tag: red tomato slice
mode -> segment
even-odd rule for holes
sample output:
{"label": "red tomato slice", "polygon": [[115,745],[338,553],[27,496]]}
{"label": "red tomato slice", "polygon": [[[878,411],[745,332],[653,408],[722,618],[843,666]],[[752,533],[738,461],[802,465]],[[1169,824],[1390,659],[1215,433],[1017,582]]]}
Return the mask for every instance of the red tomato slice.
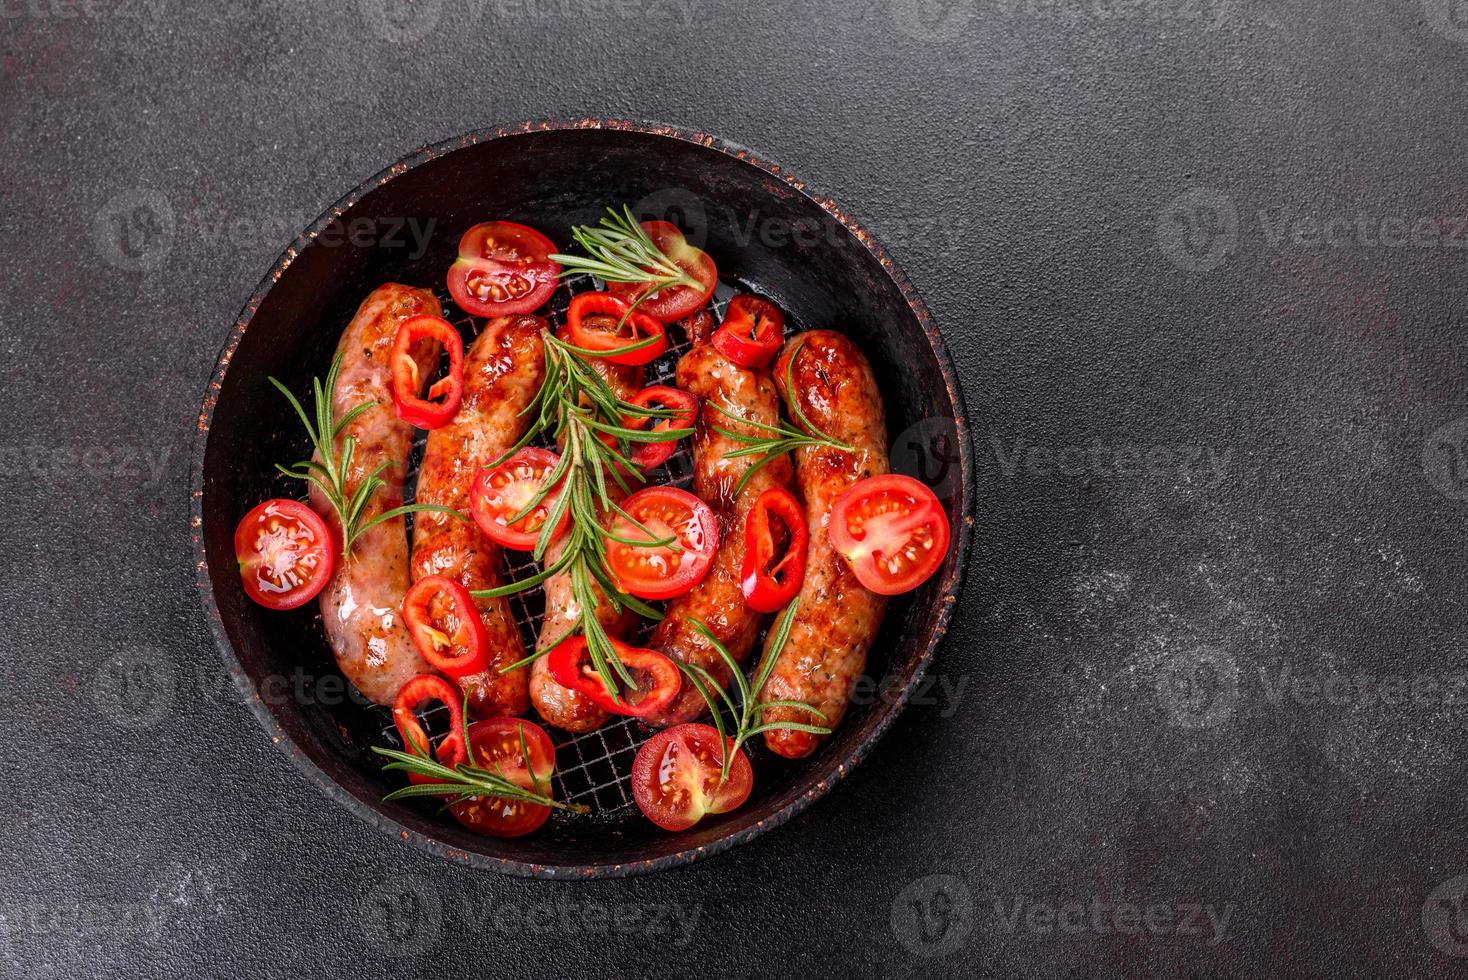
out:
{"label": "red tomato slice", "polygon": [[753,368],[769,363],[778,353],[783,343],[784,316],[775,304],[756,296],[741,294],[731,300],[722,323],[712,338],[713,345],[730,360],[742,366]]}
{"label": "red tomato slice", "polygon": [[744,803],[752,790],[753,780],[752,767],[742,749],[734,753],[727,780],[720,782],[723,757],[717,730],[707,724],[689,723],[664,729],[642,746],[634,761],[631,778],[634,798],[640,810],[654,823],[666,830],[679,831],[692,827],[706,815],[732,811]]}
{"label": "red tomato slice", "polygon": [[457,678],[483,672],[488,666],[488,637],[472,597],[462,583],[440,575],[429,575],[420,579],[407,591],[403,605],[403,617],[414,643],[423,659],[433,668],[451,677]]}
{"label": "red tomato slice", "polygon": [[486,317],[530,313],[542,306],[555,290],[561,266],[548,258],[556,249],[548,238],[527,226],[511,222],[491,221],[470,228],[460,239],[458,259],[448,273],[448,288],[456,304],[472,315]]}
{"label": "red tomato slice", "polygon": [[256,506],[239,522],[234,537],[235,550],[244,589],[252,600],[272,610],[293,610],[316,597],[330,579],[334,569],[336,551],[331,534],[324,520],[306,504],[294,500],[272,499]]}
{"label": "red tomato slice", "polygon": [[615,639],[610,640],[618,658],[635,680],[637,686],[620,697],[609,693],[591,659],[584,635],[565,639],[547,654],[547,668],[553,679],[562,686],[584,694],[603,709],[611,713],[642,718],[661,712],[675,699],[681,687],[681,673],[675,664],[663,654],[648,649],[631,647]]}
{"label": "red tomato slice", "polygon": [[[790,491],[780,487],[770,487],[759,496],[746,521],[745,552],[741,570],[741,588],[748,606],[758,612],[773,613],[787,605],[799,591],[805,575],[808,538],[807,524],[803,509]],[[772,515],[785,529],[786,546],[778,549],[771,521]]]}
{"label": "red tomato slice", "polygon": [[[470,503],[471,516],[485,535],[502,546],[517,550],[533,550],[557,496],[555,489],[526,516],[514,522],[509,522],[528,506],[560,461],[557,455],[543,448],[529,447],[519,451],[497,467],[480,470],[471,488]],[[568,511],[562,515],[553,537],[563,532],[569,517]]]}
{"label": "red tomato slice", "polygon": [[663,324],[640,310],[629,313],[628,303],[617,296],[603,292],[580,293],[572,298],[567,314],[566,331],[569,344],[591,351],[616,351],[642,341],[652,340],[647,346],[615,354],[604,354],[601,358],[611,363],[638,366],[650,363],[667,350],[669,345]]}
{"label": "red tomato slice", "polygon": [[[709,572],[719,539],[716,519],[708,505],[688,491],[666,486],[644,488],[625,499],[607,538],[606,564],[623,591],[644,599],[668,599],[690,591]],[[653,540],[675,537],[672,545],[639,546],[616,540],[647,541],[649,530]],[[637,527],[626,515],[641,523],[647,530]]]}
{"label": "red tomato slice", "polygon": [[[541,727],[527,720],[501,717],[476,722],[469,727],[468,734],[475,765],[488,771],[498,773],[524,789],[535,789],[537,781],[541,793],[550,792],[550,779],[554,769],[554,750],[550,738]],[[538,829],[550,815],[551,807],[490,796],[478,796],[450,806],[450,811],[459,822],[472,831],[494,837],[519,837]]]}
{"label": "red tomato slice", "polygon": [[[689,244],[677,226],[665,221],[651,221],[640,224],[656,247],[684,272],[701,284],[699,288],[683,285],[662,289],[647,296],[636,308],[667,324],[680,320],[706,305],[717,284],[717,269],[712,259],[702,250]],[[650,283],[608,283],[608,290],[632,304],[650,288]]]}
{"label": "red tomato slice", "polygon": [[[462,340],[456,329],[440,316],[418,315],[404,321],[397,332],[392,353],[392,388],[395,411],[399,419],[417,427],[430,430],[441,427],[453,419],[462,398],[464,373]],[[448,375],[430,385],[425,397],[420,397],[422,381],[414,349],[433,344],[441,346],[449,355]]]}
{"label": "red tomato slice", "polygon": [[[674,418],[657,420],[649,431],[654,433],[691,428],[698,413],[698,400],[696,396],[677,388],[661,385],[654,385],[642,389],[630,402],[640,407],[672,410],[678,413]],[[670,439],[658,442],[637,442],[630,459],[633,465],[645,470],[661,465],[673,456],[678,440]],[[629,427],[641,429],[650,420],[646,418],[628,419]]]}
{"label": "red tomato slice", "polygon": [[930,488],[913,478],[898,473],[862,479],[841,495],[833,505],[829,529],[831,542],[864,587],[880,595],[895,595],[914,590],[941,566],[949,548],[950,526],[944,509]]}
{"label": "red tomato slice", "polygon": [[[393,718],[404,744],[404,751],[420,755],[429,749],[430,741],[417,717],[417,709],[425,702],[436,700],[445,704],[450,712],[450,730],[435,752],[438,761],[445,766],[454,767],[465,761],[463,732],[462,697],[450,682],[435,674],[421,674],[411,678],[400,690],[393,704]],[[439,781],[425,776],[410,773],[408,778],[411,782],[420,784]]]}

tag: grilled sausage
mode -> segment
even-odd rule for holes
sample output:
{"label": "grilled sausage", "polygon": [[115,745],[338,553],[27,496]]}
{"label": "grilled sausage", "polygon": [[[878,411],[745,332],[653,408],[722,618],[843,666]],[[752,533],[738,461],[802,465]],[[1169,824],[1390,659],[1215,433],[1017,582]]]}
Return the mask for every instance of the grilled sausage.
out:
{"label": "grilled sausage", "polygon": [[[653,634],[649,645],[678,661],[703,667],[724,687],[730,680],[729,668],[705,637],[691,626],[693,618],[702,621],[741,664],[753,648],[763,616],[746,605],[741,586],[746,517],[761,493],[772,487],[791,488],[792,466],[787,455],[779,457],[757,470],[736,499],[733,492],[756,461],[755,457],[724,459],[725,454],[746,446],[713,430],[714,426],[759,436],[759,430],[733,421],[717,409],[769,426],[780,422],[779,397],[768,369],[745,368],[728,359],[710,343],[715,321],[706,310],[685,321],[694,346],[678,361],[677,386],[698,396],[702,405],[692,441],[694,460],[693,489],[712,509],[719,524],[719,545],[708,575],[689,592],[671,601]],[[708,708],[694,685],[685,683],[674,703],[652,722],[670,725],[694,720]]]}
{"label": "grilled sausage", "polygon": [[[400,613],[409,581],[407,537],[404,519],[399,517],[370,528],[356,540],[351,554],[341,561],[319,599],[326,633],[341,672],[364,696],[380,704],[391,704],[403,683],[428,668],[412,642]],[[338,349],[342,362],[335,389],[330,395],[337,418],[364,402],[376,403],[344,428],[337,450],[348,436],[356,442],[344,489],[348,498],[381,463],[389,464],[380,475],[386,484],[367,503],[360,519],[364,522],[400,504],[413,436],[412,427],[395,416],[391,387],[391,354],[398,328],[409,316],[440,313],[440,305],[430,291],[389,283],[368,294],[342,336]],[[311,491],[312,506],[326,519],[339,543],[343,532],[335,514],[314,484]],[[426,373],[428,366],[426,355],[419,363]]]}
{"label": "grilled sausage", "polygon": [[[835,727],[841,720],[885,610],[886,600],[862,587],[829,540],[830,512],[835,499],[860,479],[889,472],[883,405],[869,363],[852,341],[838,333],[821,330],[795,336],[786,343],[774,373],[786,405],[798,404],[808,419],[828,436],[853,447],[852,453],[824,446],[797,448],[795,464],[796,482],[804,502],[809,530],[806,574],[799,596],[799,605],[787,641],[761,694],[761,700],[792,700],[812,705],[828,717],[825,723],[798,709],[776,708],[765,713],[764,721],[798,721]],[[777,754],[791,758],[805,757],[816,749],[821,736],[786,730],[765,732],[766,745]],[[783,390],[785,365],[797,350],[792,372],[793,391]],[[766,641],[766,654],[775,637]]]}
{"label": "grilled sausage", "polygon": [[[608,714],[584,695],[560,685],[550,676],[546,657],[542,656],[531,665],[530,699],[541,717],[549,724],[576,733],[592,731],[606,722]],[[545,608],[538,643],[542,651],[563,638],[582,612],[574,599],[570,574],[558,574],[545,582]],[[621,398],[628,399],[640,389],[643,375],[642,368],[609,363],[600,357],[586,360]],[[592,585],[598,599],[594,614],[612,637],[622,639],[636,626],[637,616],[625,607],[619,615],[604,599],[600,589]],[[558,543],[547,550],[546,563],[553,563],[562,552]],[[609,480],[609,492],[616,493],[617,487]]]}
{"label": "grilled sausage", "polygon": [[[453,421],[429,433],[417,487],[417,502],[447,506],[467,515],[470,509],[470,491],[479,469],[494,463],[522,437],[530,418],[520,414],[539,389],[544,373],[541,331],[546,324],[541,318],[527,315],[491,319],[465,355],[463,396]],[[473,524],[442,513],[425,512],[415,515],[411,569],[413,581],[428,575],[442,575],[457,581],[472,591],[492,589],[502,584],[502,551]],[[484,717],[520,715],[528,709],[528,666],[502,675],[498,669],[524,659],[524,643],[506,598],[476,598],[475,602],[489,642],[489,669],[458,680],[476,714]]]}

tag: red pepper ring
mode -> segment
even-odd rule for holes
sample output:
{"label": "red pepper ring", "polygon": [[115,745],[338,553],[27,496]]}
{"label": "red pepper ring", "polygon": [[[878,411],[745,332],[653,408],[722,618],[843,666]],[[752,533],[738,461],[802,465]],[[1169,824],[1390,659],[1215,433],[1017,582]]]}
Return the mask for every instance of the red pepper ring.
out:
{"label": "red pepper ring", "polygon": [[[640,366],[649,363],[667,351],[669,345],[664,324],[637,309],[629,312],[629,304],[617,296],[604,292],[587,292],[573,296],[567,312],[567,328],[569,343],[584,350],[598,352],[621,351],[617,353],[600,355],[608,362],[632,366]],[[623,349],[650,339],[651,343],[633,350]]]}
{"label": "red pepper ring", "polygon": [[431,575],[418,580],[407,592],[403,608],[405,622],[419,652],[432,668],[452,678],[458,678],[482,672],[488,666],[488,640],[473,599],[463,584],[443,576]]}
{"label": "red pepper ring", "polygon": [[[408,318],[400,326],[395,339],[392,354],[392,388],[395,410],[399,419],[422,429],[436,429],[451,421],[458,409],[463,394],[463,344],[457,330],[441,317],[423,314]],[[413,351],[425,342],[436,342],[449,354],[449,373],[428,387],[426,398],[419,395],[422,385],[418,361]]]}
{"label": "red pepper ring", "polygon": [[664,655],[648,649],[631,647],[615,639],[610,641],[620,661],[639,684],[634,693],[641,694],[635,699],[618,697],[608,692],[590,657],[585,636],[579,635],[561,641],[547,656],[548,670],[554,680],[563,686],[582,693],[603,709],[615,714],[641,718],[659,713],[675,699],[681,686],[681,674],[676,664]]}
{"label": "red pepper ring", "polygon": [[[794,496],[785,488],[773,487],[761,493],[747,517],[744,555],[741,572],[741,588],[748,606],[759,613],[774,613],[787,605],[798,593],[805,577],[808,536],[805,514]],[[787,528],[789,540],[784,551],[777,556],[775,539],[771,523],[772,515]]]}
{"label": "red pepper ring", "polygon": [[[417,709],[425,702],[437,700],[445,704],[450,712],[450,731],[438,747],[435,754],[442,765],[452,768],[464,762],[467,758],[464,742],[464,730],[462,700],[459,692],[444,678],[431,674],[421,674],[411,678],[400,690],[393,704],[393,719],[408,752],[423,755],[431,743],[416,715]],[[408,779],[415,783],[435,782],[427,777],[411,774]]]}
{"label": "red pepper ring", "polygon": [[[638,407],[670,410],[677,413],[674,417],[654,420],[648,417],[636,417],[625,420],[629,428],[642,429],[648,422],[655,422],[649,431],[653,433],[692,428],[698,413],[699,403],[697,396],[680,389],[664,385],[652,385],[642,389],[629,401]],[[629,461],[636,467],[646,470],[663,464],[674,454],[678,439],[670,439],[656,442],[637,442]]]}
{"label": "red pepper ring", "polygon": [[731,299],[723,321],[711,340],[715,348],[736,364],[750,368],[762,367],[775,357],[782,345],[784,332],[784,315],[774,303],[754,295],[742,294]]}

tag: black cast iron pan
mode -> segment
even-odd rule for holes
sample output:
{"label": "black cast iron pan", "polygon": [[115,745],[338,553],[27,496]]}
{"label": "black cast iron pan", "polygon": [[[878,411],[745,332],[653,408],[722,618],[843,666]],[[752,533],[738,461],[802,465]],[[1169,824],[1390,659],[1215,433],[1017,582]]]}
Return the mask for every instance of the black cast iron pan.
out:
{"label": "black cast iron pan", "polygon": [[[199,417],[192,504],[192,534],[203,605],[227,662],[265,729],[330,796],[386,832],[478,867],[543,878],[621,875],[671,867],[743,843],[805,809],[862,759],[914,690],[941,638],[960,580],[969,537],[970,455],[961,395],[944,345],[909,282],[864,229],[780,168],[720,139],[665,126],[583,119],[572,123],[534,123],[475,133],[416,152],[369,180],[328,210],[285,253],[250,298],[221,353]],[[286,403],[265,379],[274,374],[298,392],[325,372],[342,329],[366,292],[388,280],[442,290],[461,232],[479,221],[497,218],[529,223],[566,248],[573,223],[594,223],[604,207],[626,202],[643,217],[673,220],[716,259],[721,277],[720,301],[738,288],[777,300],[797,326],[837,328],[858,340],[874,365],[885,400],[894,468],[929,481],[945,502],[955,532],[952,552],[938,576],[891,605],[856,701],[839,731],[810,759],[792,764],[755,749],[756,788],[744,807],[676,835],[657,830],[631,805],[625,778],[644,731],[629,721],[577,739],[551,729],[557,747],[557,795],[593,805],[593,816],[557,815],[533,836],[502,841],[473,835],[425,801],[380,802],[402,777],[385,773],[369,746],[393,743],[389,712],[353,696],[337,673],[313,609],[271,613],[246,599],[235,568],[232,537],[237,520],[260,499],[301,494],[273,469],[308,454],[305,437]],[[523,627],[532,630],[537,609],[533,595],[519,606]],[[675,457],[664,479],[687,480],[687,457]],[[671,374],[677,349],[651,370],[649,380]]]}

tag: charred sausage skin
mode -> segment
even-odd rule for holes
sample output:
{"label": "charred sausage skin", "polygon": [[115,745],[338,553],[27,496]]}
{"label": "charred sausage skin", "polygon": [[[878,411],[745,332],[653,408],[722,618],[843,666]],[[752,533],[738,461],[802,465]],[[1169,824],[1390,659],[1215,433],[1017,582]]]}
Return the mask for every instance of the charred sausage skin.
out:
{"label": "charred sausage skin", "polygon": [[[869,363],[853,342],[839,333],[819,329],[798,335],[788,340],[776,364],[775,380],[787,405],[798,404],[808,419],[828,436],[853,448],[850,452],[825,446],[805,447],[795,450],[795,477],[805,508],[809,531],[806,575],[798,597],[799,605],[787,641],[761,694],[761,700],[792,700],[812,705],[826,715],[825,723],[798,709],[776,708],[765,713],[764,721],[795,721],[837,727],[845,713],[852,688],[865,667],[866,658],[885,611],[886,599],[864,589],[832,546],[828,531],[833,501],[859,480],[889,472],[883,405]],[[791,758],[807,757],[818,746],[822,736],[786,730],[765,732],[766,745],[777,754]],[[784,389],[786,365],[791,364],[793,390]],[[767,655],[773,635],[765,642]]]}
{"label": "charred sausage skin", "polygon": [[[715,321],[706,310],[684,322],[694,346],[678,361],[677,386],[699,397],[701,406],[692,441],[694,492],[712,508],[718,522],[720,543],[708,575],[690,591],[670,602],[648,645],[678,661],[704,668],[724,687],[731,677],[726,663],[691,622],[695,619],[702,621],[738,662],[743,663],[754,646],[763,617],[746,605],[741,586],[746,517],[761,493],[772,487],[790,488],[793,469],[788,456],[781,456],[757,470],[736,499],[734,490],[757,460],[749,456],[726,460],[725,455],[746,445],[714,430],[714,426],[742,433],[761,435],[753,426],[740,424],[718,410],[768,426],[780,422],[779,396],[769,370],[742,367],[727,358],[710,343]],[[693,685],[686,683],[667,711],[650,721],[663,726],[691,721],[707,711],[706,703]]]}
{"label": "charred sausage skin", "polygon": [[[404,518],[399,517],[363,531],[347,557],[339,563],[320,600],[325,632],[342,674],[366,697],[379,704],[391,704],[404,682],[429,668],[416,650],[400,614],[409,581],[407,536]],[[346,426],[336,445],[338,454],[346,437],[356,441],[344,489],[349,497],[380,464],[388,464],[380,475],[386,485],[370,498],[361,517],[362,523],[400,504],[413,436],[412,427],[396,418],[391,389],[391,353],[399,325],[414,314],[440,314],[440,304],[430,291],[389,283],[368,294],[342,335],[338,349],[342,361],[335,390],[330,395],[337,418],[366,401],[375,403]],[[322,493],[312,486],[311,505],[327,520],[339,544],[343,529]],[[427,357],[422,357],[419,366],[427,371]]]}
{"label": "charred sausage skin", "polygon": [[[470,509],[470,493],[477,471],[498,461],[523,435],[530,419],[520,414],[539,389],[544,373],[542,337],[545,321],[534,315],[499,317],[488,322],[465,355],[463,397],[453,421],[429,433],[417,485],[417,502],[447,506],[467,515]],[[458,581],[471,591],[492,589],[502,584],[502,550],[473,524],[442,513],[425,512],[415,515],[411,569],[413,580],[438,574]],[[524,643],[506,598],[477,598],[475,602],[489,642],[489,669],[458,680],[474,712],[482,717],[520,715],[528,709],[528,666],[503,674],[499,670],[524,658]]]}

